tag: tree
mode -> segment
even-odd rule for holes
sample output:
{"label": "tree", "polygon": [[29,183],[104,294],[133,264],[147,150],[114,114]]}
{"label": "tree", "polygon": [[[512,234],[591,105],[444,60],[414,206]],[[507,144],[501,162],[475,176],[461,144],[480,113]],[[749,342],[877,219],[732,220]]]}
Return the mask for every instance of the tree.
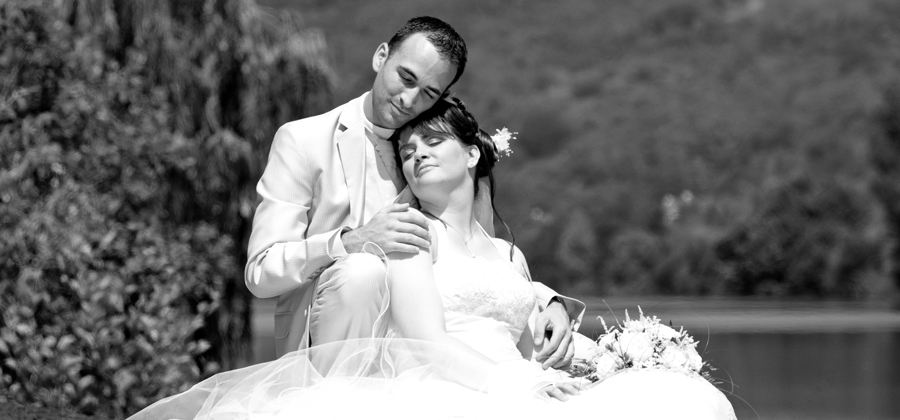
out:
{"label": "tree", "polygon": [[876,126],[878,131],[871,138],[871,159],[876,173],[872,185],[872,189],[885,208],[887,222],[893,242],[891,257],[892,263],[892,273],[895,285],[900,288],[900,247],[897,243],[900,238],[900,185],[898,181],[900,177],[900,85],[894,85],[885,90],[884,104],[876,116]]}
{"label": "tree", "polygon": [[154,1],[85,0],[71,1],[0,1],[0,196],[0,308],[0,353],[4,361],[0,383],[17,399],[119,416],[136,411],[155,399],[182,390],[218,370],[248,363],[250,297],[243,284],[246,243],[256,198],[254,188],[264,166],[270,139],[279,124],[324,109],[330,97],[330,72],[323,59],[323,41],[313,32],[304,32],[296,15],[268,16],[253,3],[238,0]]}

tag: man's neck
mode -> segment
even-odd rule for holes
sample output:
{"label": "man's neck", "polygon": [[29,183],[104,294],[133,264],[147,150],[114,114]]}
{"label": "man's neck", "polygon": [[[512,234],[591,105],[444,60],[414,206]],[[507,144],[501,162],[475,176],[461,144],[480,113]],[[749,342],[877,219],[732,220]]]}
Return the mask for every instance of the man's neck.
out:
{"label": "man's neck", "polygon": [[372,93],[370,90],[366,95],[363,100],[363,110],[365,118],[374,126],[383,128],[387,128],[379,125],[374,116],[373,105],[373,100]]}
{"label": "man's neck", "polygon": [[372,91],[368,91],[363,99],[363,105],[364,117],[370,122],[374,121],[374,115],[373,111],[372,98]]}
{"label": "man's neck", "polygon": [[371,91],[367,93],[363,99],[363,109],[364,117],[367,121],[367,125],[376,137],[383,140],[387,139],[394,133],[395,129],[386,128],[376,123],[374,117],[372,95]]}

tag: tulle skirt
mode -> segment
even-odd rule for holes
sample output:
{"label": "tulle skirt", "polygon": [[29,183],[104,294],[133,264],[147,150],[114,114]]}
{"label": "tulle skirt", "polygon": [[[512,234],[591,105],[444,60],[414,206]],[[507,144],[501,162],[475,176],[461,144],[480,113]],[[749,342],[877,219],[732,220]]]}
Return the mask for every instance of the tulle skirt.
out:
{"label": "tulle skirt", "polygon": [[536,363],[520,358],[501,361],[497,367],[486,373],[469,355],[436,343],[396,338],[345,341],[318,346],[288,354],[277,360],[215,375],[181,394],[161,400],[136,414],[132,419],[357,419],[361,418],[420,419],[545,419],[566,416],[603,419],[734,419],[733,408],[721,392],[699,376],[669,371],[644,369],[624,372],[596,384],[587,385],[583,391],[566,402],[534,398],[535,385],[564,379],[560,372],[541,370]]}

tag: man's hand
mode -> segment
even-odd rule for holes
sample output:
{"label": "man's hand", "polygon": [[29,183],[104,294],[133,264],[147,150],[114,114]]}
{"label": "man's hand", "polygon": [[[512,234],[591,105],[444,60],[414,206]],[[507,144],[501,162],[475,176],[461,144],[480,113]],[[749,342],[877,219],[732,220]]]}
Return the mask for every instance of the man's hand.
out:
{"label": "man's hand", "polygon": [[341,237],[342,244],[348,253],[356,253],[363,252],[363,246],[368,242],[375,243],[387,254],[394,252],[417,253],[420,248],[424,249],[430,247],[430,237],[427,218],[417,210],[409,207],[409,204],[392,204],[378,211],[370,221],[361,227],[344,233]]}
{"label": "man's hand", "polygon": [[[555,300],[544,311],[539,314],[536,320],[534,334],[534,346],[543,346],[534,358],[542,364],[542,368],[547,369],[551,367],[562,369],[566,368],[571,362],[574,355],[574,342],[572,338],[572,329],[569,317],[563,304]],[[545,343],[545,335],[547,331],[551,332],[549,341]]]}

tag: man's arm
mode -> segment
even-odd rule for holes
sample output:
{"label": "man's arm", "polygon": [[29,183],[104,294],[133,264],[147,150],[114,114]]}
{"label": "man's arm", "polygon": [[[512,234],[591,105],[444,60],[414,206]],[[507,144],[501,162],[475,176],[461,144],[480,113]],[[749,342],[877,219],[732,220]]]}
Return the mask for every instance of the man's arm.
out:
{"label": "man's arm", "polygon": [[580,326],[586,307],[586,305],[581,301],[561,295],[545,285],[539,282],[533,282],[539,309],[543,313],[551,304],[557,301],[562,304],[569,319],[572,323],[572,328],[577,331]]}
{"label": "man's arm", "polygon": [[541,350],[534,355],[534,359],[541,362],[544,369],[551,367],[559,369],[564,369],[570,365],[575,353],[573,335],[579,324],[584,311],[584,304],[579,301],[558,295],[550,289],[539,283],[534,283],[537,298],[539,302],[546,303],[546,307],[542,308],[535,321],[534,332],[534,345]]}
{"label": "man's arm", "polygon": [[[541,283],[532,282],[540,312],[537,316],[534,327],[534,346],[540,348],[539,352],[534,355],[534,359],[541,362],[544,369],[551,367],[561,369],[566,367],[570,364],[575,351],[572,335],[580,324],[585,308],[584,303],[574,299],[559,295],[554,291]],[[531,279],[530,273],[522,253],[516,248],[514,252],[514,262],[527,278]],[[548,331],[551,333],[548,341],[545,337]]]}
{"label": "man's arm", "polygon": [[333,259],[329,254],[328,246],[334,244],[334,237],[340,234],[341,228],[315,235],[307,235],[308,214],[313,198],[313,190],[317,175],[316,169],[303,149],[303,145],[296,135],[297,127],[286,125],[281,127],[275,135],[265,170],[257,188],[261,201],[256,210],[248,250],[248,262],[245,268],[245,281],[248,288],[255,296],[263,298],[277,296],[297,288],[316,277]]}

